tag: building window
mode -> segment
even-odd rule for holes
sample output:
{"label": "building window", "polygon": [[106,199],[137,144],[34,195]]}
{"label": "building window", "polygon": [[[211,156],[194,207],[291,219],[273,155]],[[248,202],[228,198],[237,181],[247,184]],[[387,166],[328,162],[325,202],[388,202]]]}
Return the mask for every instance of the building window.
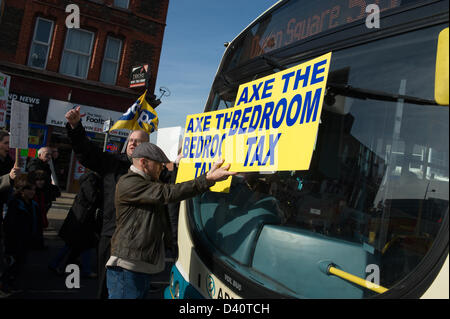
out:
{"label": "building window", "polygon": [[0,24],[2,19],[4,8],[4,1],[2,0],[0,0]]}
{"label": "building window", "polygon": [[2,0],[0,0],[0,21],[1,23],[3,12],[3,7],[4,1]]}
{"label": "building window", "polygon": [[88,71],[94,38],[94,33],[80,29],[75,29],[73,28],[68,30],[65,43],[60,70],[60,73],[80,78],[86,79]]}
{"label": "building window", "polygon": [[101,75],[100,76],[100,81],[107,84],[115,84],[117,76],[117,72],[120,60],[120,54],[122,45],[122,41],[111,37],[107,37],[104,59],[103,59]]}
{"label": "building window", "polygon": [[129,0],[114,0],[114,6],[122,8],[128,9],[129,4]]}
{"label": "building window", "polygon": [[31,47],[28,62],[28,66],[34,67],[36,68],[45,69],[47,64],[48,56],[49,49],[53,31],[53,21],[45,19],[38,17],[36,21],[32,44]]}

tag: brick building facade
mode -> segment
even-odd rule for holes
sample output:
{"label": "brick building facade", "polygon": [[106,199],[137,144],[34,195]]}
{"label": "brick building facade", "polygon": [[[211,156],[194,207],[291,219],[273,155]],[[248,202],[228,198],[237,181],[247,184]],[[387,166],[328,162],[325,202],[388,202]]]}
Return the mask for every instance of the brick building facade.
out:
{"label": "brick building facade", "polygon": [[[44,145],[56,146],[60,149],[62,165],[67,169],[61,177],[63,189],[76,190],[70,184],[76,181],[82,171],[74,159],[67,141],[63,127],[64,115],[67,109],[78,104],[85,108],[88,115],[84,120],[90,119],[93,124],[90,134],[92,139],[101,145],[104,138],[99,125],[109,117],[113,119],[126,110],[143,92],[143,88],[129,89],[131,67],[148,63],[151,71],[150,91],[154,92],[162,45],[169,0],[0,0],[0,72],[12,76],[9,91],[10,98],[30,102],[30,132],[29,149],[36,149]],[[73,3],[79,8],[79,28],[68,28],[66,21],[74,22]],[[115,149],[121,148],[125,139],[123,135],[112,136],[108,142]]]}

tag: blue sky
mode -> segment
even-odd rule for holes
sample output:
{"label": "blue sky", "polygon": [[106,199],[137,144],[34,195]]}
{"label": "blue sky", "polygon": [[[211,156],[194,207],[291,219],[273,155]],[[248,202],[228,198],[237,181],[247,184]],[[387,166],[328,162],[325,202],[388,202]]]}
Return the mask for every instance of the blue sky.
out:
{"label": "blue sky", "polygon": [[185,126],[185,119],[187,114],[202,113],[214,78],[225,49],[223,44],[232,40],[261,13],[278,1],[276,0],[170,0],[162,49],[155,91],[156,96],[160,96],[159,87],[168,87],[172,95],[162,98],[162,102],[156,109],[159,119],[159,127]]}

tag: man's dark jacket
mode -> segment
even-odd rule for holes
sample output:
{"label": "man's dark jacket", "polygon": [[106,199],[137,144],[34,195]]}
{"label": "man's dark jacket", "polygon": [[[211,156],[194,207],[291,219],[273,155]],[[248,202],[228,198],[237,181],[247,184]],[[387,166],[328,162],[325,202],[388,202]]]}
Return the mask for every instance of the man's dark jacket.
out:
{"label": "man's dark jacket", "polygon": [[23,255],[23,253],[33,245],[33,225],[37,228],[39,227],[38,223],[40,222],[39,218],[33,218],[33,216],[37,217],[39,210],[37,203],[33,201],[29,203],[24,202],[20,195],[14,195],[8,205],[8,210],[4,221],[5,243],[5,253],[9,255]]}
{"label": "man's dark jacket", "polygon": [[206,174],[187,182],[176,184],[168,184],[157,181],[148,176],[144,177],[130,170],[127,174],[121,177],[117,185],[115,200],[117,211],[117,227],[111,242],[111,255],[126,259],[137,260],[155,264],[160,252],[161,243],[163,232],[165,247],[172,248],[173,244],[171,236],[172,232],[166,207],[168,203],[180,201],[192,197],[208,190],[215,183],[206,180]]}
{"label": "man's dark jacket", "polygon": [[120,177],[126,173],[130,167],[131,163],[126,154],[115,154],[104,152],[87,138],[84,127],[79,123],[73,130],[68,123],[66,127],[73,149],[76,154],[78,161],[84,166],[98,173],[102,177],[103,191],[102,197],[103,199],[102,207],[103,213],[103,222],[101,236],[111,237],[115,229],[115,210],[114,201],[116,185]]}
{"label": "man's dark jacket", "polygon": [[96,209],[101,205],[101,179],[99,175],[93,171],[89,171],[80,177],[80,189],[59,232],[59,236],[64,240],[67,245],[80,251],[97,246],[96,225],[95,217]]}
{"label": "man's dark jacket", "polygon": [[[3,207],[8,201],[11,191],[14,182],[10,179],[9,174],[14,165],[14,162],[8,154],[7,154],[6,158],[0,158],[0,212],[3,212]],[[3,235],[1,226],[3,218],[3,214],[0,214],[0,240]],[[0,260],[0,267],[2,263]],[[1,254],[0,257],[1,259]],[[0,269],[1,271],[1,266]]]}
{"label": "man's dark jacket", "polygon": [[[5,159],[1,158],[0,159],[0,178],[7,174],[7,177],[5,177],[5,185],[4,189],[0,191],[0,211],[3,211],[3,206],[6,202],[7,203],[10,192],[10,187],[13,187],[13,183],[11,179],[9,178],[9,174],[14,165],[14,161],[8,154]],[[1,215],[0,218],[0,222],[2,218],[2,216]]]}

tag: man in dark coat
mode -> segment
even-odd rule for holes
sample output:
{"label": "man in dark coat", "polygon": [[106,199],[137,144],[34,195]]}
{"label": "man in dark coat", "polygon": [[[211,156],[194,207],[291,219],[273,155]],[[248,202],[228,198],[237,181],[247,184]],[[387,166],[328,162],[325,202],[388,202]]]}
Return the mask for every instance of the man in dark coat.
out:
{"label": "man in dark coat", "polygon": [[101,179],[99,175],[93,171],[89,171],[80,177],[80,190],[75,198],[72,206],[59,232],[59,235],[66,243],[70,247],[79,254],[84,250],[95,247],[97,243],[96,235],[95,214],[101,203]]}
{"label": "man in dark coat", "polygon": [[48,184],[51,184],[51,171],[49,163],[51,159],[51,155],[52,153],[50,148],[48,147],[43,147],[38,150],[38,156],[39,157],[30,159],[29,163],[27,165],[27,170],[28,172],[32,172],[37,170],[41,170],[45,172],[47,174],[48,178]]}
{"label": "man in dark coat", "polygon": [[111,242],[111,256],[108,262],[107,279],[110,299],[126,299],[145,298],[150,286],[150,281],[153,274],[160,272],[164,269],[165,248],[172,246],[171,230],[168,213],[165,207],[168,203],[180,201],[205,192],[218,181],[224,180],[237,173],[228,171],[231,164],[223,166],[224,159],[217,161],[208,172],[193,180],[176,184],[169,184],[159,181],[165,163],[170,162],[162,150],[154,144],[146,142],[138,145],[132,155],[133,164],[128,173],[122,176],[118,182],[115,200],[116,207],[117,227]]}
{"label": "man in dark coat", "polygon": [[[3,243],[2,245],[3,237],[2,230],[3,216],[3,212],[4,204],[6,204],[12,188],[13,184],[13,180],[17,177],[20,172],[20,168],[14,166],[14,162],[9,155],[9,141],[10,137],[8,132],[4,130],[0,130],[0,276],[6,270],[7,266],[4,262]],[[1,292],[2,287],[0,287],[0,296]]]}
{"label": "man in dark coat", "polygon": [[0,211],[3,211],[3,206],[7,201],[10,189],[13,185],[12,181],[17,177],[20,172],[20,167],[14,167],[14,162],[9,155],[9,142],[10,138],[8,132],[4,130],[0,130]]}
{"label": "man in dark coat", "polygon": [[98,173],[102,177],[103,191],[103,201],[102,205],[103,217],[102,229],[99,241],[98,252],[98,276],[99,282],[98,293],[98,297],[103,299],[108,297],[106,285],[106,270],[105,266],[110,256],[111,243],[111,238],[115,230],[115,210],[114,201],[116,184],[120,177],[127,172],[131,164],[131,155],[136,146],[143,142],[149,142],[149,135],[144,131],[134,131],[130,134],[125,154],[115,154],[104,152],[90,141],[87,136],[84,128],[81,123],[80,106],[67,112],[65,116],[68,122],[66,126],[67,130],[73,149],[77,156],[77,158],[82,165]]}
{"label": "man in dark coat", "polygon": [[40,226],[40,219],[38,218],[39,210],[37,203],[33,201],[35,190],[35,186],[30,182],[25,174],[17,177],[14,182],[14,188],[15,192],[8,205],[8,210],[4,221],[5,241],[5,254],[12,256],[11,260],[14,261],[3,275],[2,280],[2,285],[6,285],[6,291],[8,291],[10,286],[21,271],[26,261],[28,251],[37,235],[38,230]]}
{"label": "man in dark coat", "polygon": [[[62,274],[66,264],[62,264],[64,260],[67,263],[75,263],[78,258],[84,252],[90,254],[87,250],[96,247],[98,240],[98,231],[96,223],[96,212],[102,203],[101,196],[101,176],[92,171],[88,171],[80,177],[80,189],[59,231],[59,235],[64,241],[66,245],[61,249],[49,265],[50,270],[59,274]],[[81,258],[82,275],[92,276],[93,274],[90,270],[90,259]]]}

